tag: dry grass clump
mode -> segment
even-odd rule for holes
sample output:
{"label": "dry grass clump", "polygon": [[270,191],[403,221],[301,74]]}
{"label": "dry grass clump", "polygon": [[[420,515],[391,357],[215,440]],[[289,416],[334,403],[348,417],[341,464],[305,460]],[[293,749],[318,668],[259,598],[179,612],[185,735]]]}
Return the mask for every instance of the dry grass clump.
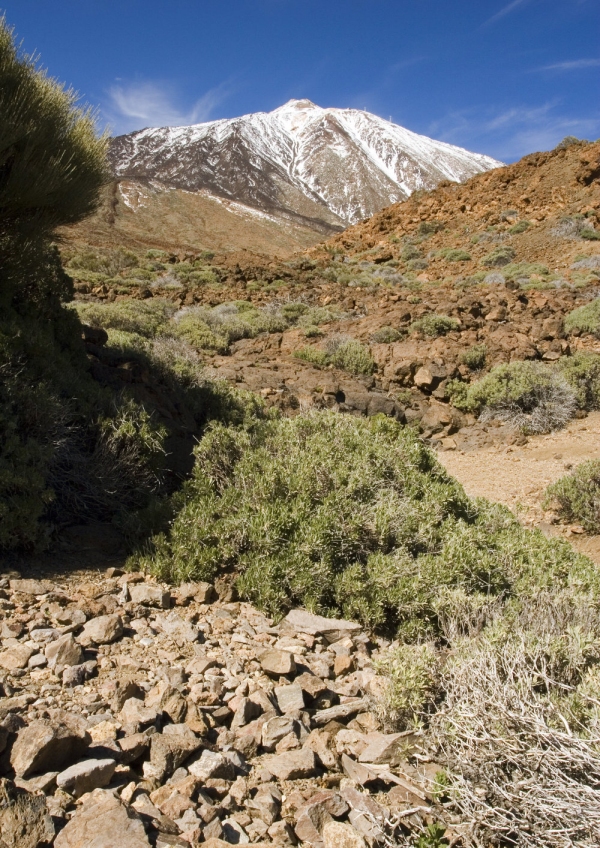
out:
{"label": "dry grass clump", "polygon": [[600,460],[590,460],[581,464],[570,474],[562,477],[546,489],[545,507],[555,504],[561,517],[567,521],[575,521],[581,524],[588,533],[595,534],[600,533]]}

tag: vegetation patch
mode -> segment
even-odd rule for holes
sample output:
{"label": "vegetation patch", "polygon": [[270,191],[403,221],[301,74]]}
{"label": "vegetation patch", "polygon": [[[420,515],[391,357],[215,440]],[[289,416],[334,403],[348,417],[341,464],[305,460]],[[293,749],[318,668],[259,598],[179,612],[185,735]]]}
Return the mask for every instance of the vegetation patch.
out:
{"label": "vegetation patch", "polygon": [[565,317],[564,326],[567,333],[575,333],[579,334],[584,333],[600,336],[600,297],[595,299],[573,310]]}
{"label": "vegetation patch", "polygon": [[462,249],[452,248],[446,248],[439,251],[438,255],[450,262],[462,262],[471,260],[471,255],[466,251]]}
{"label": "vegetation patch", "polygon": [[482,264],[489,267],[502,267],[510,264],[516,255],[514,249],[508,246],[500,246],[486,255],[482,260]]}
{"label": "vegetation patch", "polygon": [[325,350],[310,346],[302,348],[294,352],[295,357],[320,367],[332,366],[349,372],[357,376],[372,374],[375,364],[368,347],[356,340],[341,336],[330,339]]}
{"label": "vegetation patch", "polygon": [[560,515],[565,521],[580,523],[589,534],[600,534],[600,460],[590,460],[578,466],[571,474],[564,476],[547,488],[544,504],[546,509],[555,504]]}
{"label": "vegetation patch", "polygon": [[425,315],[411,323],[410,328],[410,332],[420,332],[427,336],[436,337],[460,329],[460,321],[445,315],[431,313]]}
{"label": "vegetation patch", "polygon": [[487,349],[486,344],[479,344],[471,347],[460,355],[460,361],[473,371],[477,371],[483,369],[486,363]]}

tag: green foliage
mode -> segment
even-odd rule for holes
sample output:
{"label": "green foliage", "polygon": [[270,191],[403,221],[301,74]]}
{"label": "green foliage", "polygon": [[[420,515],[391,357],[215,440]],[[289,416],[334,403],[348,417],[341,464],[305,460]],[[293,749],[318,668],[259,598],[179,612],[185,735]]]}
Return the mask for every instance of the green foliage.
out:
{"label": "green foliage", "polygon": [[441,315],[433,313],[429,313],[414,321],[410,326],[410,332],[420,332],[428,336],[434,337],[444,335],[449,332],[460,329],[460,324],[457,320],[445,315]]}
{"label": "green foliage", "polygon": [[385,325],[374,332],[371,338],[374,343],[390,344],[400,340],[403,336],[401,331],[390,326]]}
{"label": "green foliage", "polygon": [[566,333],[587,333],[600,336],[600,297],[595,299],[573,310],[565,317],[564,325]]}
{"label": "green foliage", "polygon": [[415,848],[445,848],[449,843],[444,837],[446,829],[443,825],[437,822],[433,822],[428,824],[423,833],[420,835],[415,844]]}
{"label": "green foliage", "polygon": [[600,460],[590,460],[578,466],[572,473],[561,478],[546,489],[545,508],[550,507],[554,501],[557,505],[559,513],[564,520],[581,524],[589,534],[600,534]]}
{"label": "green foliage", "polygon": [[454,404],[460,408],[477,413],[485,418],[496,418],[507,421],[525,432],[549,432],[562,426],[574,415],[577,405],[575,393],[563,375],[542,363],[526,361],[497,365],[486,375],[469,386],[466,392],[453,385],[449,388]]}
{"label": "green foliage", "polygon": [[501,246],[488,253],[483,259],[481,263],[489,267],[502,267],[507,265],[512,262],[516,255],[514,249],[509,246]]}
{"label": "green foliage", "polygon": [[600,409],[600,355],[592,352],[580,351],[569,357],[562,357],[557,364],[558,369],[575,392],[579,409],[587,411]]}
{"label": "green foliage", "polygon": [[437,680],[439,676],[438,660],[434,649],[429,644],[403,645],[385,652],[375,666],[376,671],[386,679],[387,683],[384,694],[378,705],[384,721],[387,725],[402,730],[419,723],[423,715],[433,707],[437,693]]}
{"label": "green foliage", "polygon": [[486,361],[487,349],[485,344],[479,344],[471,347],[460,355],[460,361],[473,371],[481,370],[485,365]]}
{"label": "green foliage", "polygon": [[543,277],[549,275],[550,272],[548,267],[539,263],[510,263],[502,268],[502,275],[508,280],[513,280],[519,278],[528,278],[534,275]]}
{"label": "green foliage", "polygon": [[530,221],[525,220],[521,220],[515,224],[509,229],[509,233],[513,235],[522,233],[526,231],[531,225]]}
{"label": "green foliage", "polygon": [[114,329],[137,334],[149,338],[166,332],[169,320],[175,311],[175,307],[170,302],[157,298],[145,300],[126,299],[110,303],[86,302],[77,302],[74,306],[82,322],[94,327],[101,327],[105,329]]}
{"label": "green foliage", "polygon": [[113,277],[128,269],[136,268],[140,262],[136,254],[124,248],[118,248],[102,251],[89,249],[80,253],[76,253],[67,261],[66,266],[77,277],[80,270],[89,271]]}
{"label": "green foliage", "polygon": [[356,375],[367,375],[373,372],[375,364],[368,347],[356,340],[341,337],[330,340],[326,351],[313,346],[304,347],[294,352],[295,357],[320,367],[326,367],[330,365]]}
{"label": "green foliage", "polygon": [[135,562],[168,580],[211,579],[224,570],[235,570],[241,594],[277,616],[298,603],[318,612],[360,619],[371,626],[388,626],[410,640],[436,633],[451,592],[461,590],[464,604],[480,605],[482,596],[510,599],[521,609],[544,586],[577,583],[597,592],[600,578],[590,562],[574,553],[568,544],[525,530],[506,508],[470,501],[411,430],[384,416],[365,419],[325,412],[259,423],[249,428],[234,429],[213,423],[196,449],[195,473],[175,500],[175,517],[169,534],[155,537],[153,555]]}
{"label": "green foliage", "polygon": [[406,261],[423,258],[423,255],[419,249],[415,245],[411,244],[407,244],[403,249],[401,253],[401,258]]}
{"label": "green foliage", "polygon": [[187,313],[180,318],[174,325],[174,334],[183,339],[195,349],[214,351],[221,354],[226,353],[229,347],[229,339],[226,335],[213,331],[209,325],[198,315],[193,313]]}
{"label": "green foliage", "polygon": [[588,240],[600,240],[600,232],[596,230],[591,227],[588,227],[581,229],[579,234],[581,238]]}
{"label": "green foliage", "polygon": [[434,221],[421,221],[417,229],[417,234],[421,237],[427,237],[431,235],[444,229],[444,224],[440,221],[432,220]]}
{"label": "green foliage", "polygon": [[440,250],[438,255],[450,262],[457,262],[470,261],[471,257],[469,253],[461,249],[453,248],[447,248]]}

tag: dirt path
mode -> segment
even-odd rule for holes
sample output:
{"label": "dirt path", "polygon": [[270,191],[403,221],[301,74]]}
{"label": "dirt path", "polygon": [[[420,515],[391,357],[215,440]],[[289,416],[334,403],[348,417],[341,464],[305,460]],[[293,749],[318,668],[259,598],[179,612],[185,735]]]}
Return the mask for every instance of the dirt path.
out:
{"label": "dirt path", "polygon": [[584,419],[572,421],[564,430],[547,435],[531,437],[525,445],[498,445],[467,452],[461,450],[440,452],[438,458],[447,470],[460,481],[470,496],[481,496],[506,505],[520,515],[525,524],[538,526],[549,535],[561,535],[567,537],[577,549],[600,564],[600,536],[591,537],[579,534],[575,528],[551,524],[541,505],[546,486],[565,474],[573,467],[588,459],[600,459],[600,412],[594,412]]}

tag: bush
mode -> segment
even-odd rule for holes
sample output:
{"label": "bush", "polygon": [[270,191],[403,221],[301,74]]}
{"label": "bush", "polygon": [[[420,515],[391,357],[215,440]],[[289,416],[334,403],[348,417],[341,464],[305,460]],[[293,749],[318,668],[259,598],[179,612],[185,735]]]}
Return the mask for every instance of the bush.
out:
{"label": "bush", "polygon": [[519,234],[525,232],[531,226],[530,222],[526,220],[522,220],[510,227],[509,232],[511,234]]}
{"label": "bush", "polygon": [[339,337],[330,340],[326,351],[313,346],[305,347],[295,351],[293,355],[297,358],[320,367],[332,365],[355,375],[367,375],[373,372],[375,364],[368,347],[356,340]]}
{"label": "bush", "polygon": [[174,331],[175,335],[183,339],[195,349],[200,350],[208,350],[223,354],[227,352],[229,345],[229,340],[227,336],[214,332],[206,322],[198,315],[191,313],[187,313],[180,318],[174,325]]}
{"label": "bush", "polygon": [[461,249],[447,248],[439,251],[439,255],[443,258],[450,262],[469,261],[471,260],[471,255],[467,252]]}
{"label": "bush", "polygon": [[385,652],[375,666],[376,672],[386,679],[384,691],[377,704],[378,711],[385,725],[394,730],[404,730],[421,722],[424,714],[432,710],[438,694],[439,666],[437,655],[432,646],[425,644],[409,645],[404,644]]}
{"label": "bush", "polygon": [[410,332],[420,332],[428,336],[434,337],[444,335],[448,332],[455,331],[460,329],[460,322],[448,316],[430,313],[414,321],[410,326]]}
{"label": "bush", "polygon": [[587,411],[600,409],[600,355],[590,352],[580,351],[569,357],[562,357],[557,364],[557,368],[567,381],[575,393],[579,409]]}
{"label": "bush", "polygon": [[388,344],[393,343],[401,339],[403,336],[402,332],[390,326],[383,326],[373,333],[371,338],[374,343]]}
{"label": "bush", "polygon": [[525,361],[498,365],[482,378],[470,385],[462,395],[456,393],[453,401],[456,406],[478,413],[481,421],[493,419],[503,420],[526,433],[545,433],[563,427],[573,416],[577,408],[576,393],[562,374],[541,363]]}
{"label": "bush", "polygon": [[587,333],[600,336],[600,297],[595,299],[573,310],[565,317],[564,325],[566,333]]}
{"label": "bush", "polygon": [[423,255],[419,249],[415,246],[411,244],[407,244],[403,249],[401,253],[401,258],[406,261],[417,259],[422,259]]}
{"label": "bush", "polygon": [[545,508],[549,507],[555,502],[558,506],[558,512],[565,521],[580,523],[589,534],[600,534],[600,460],[590,460],[578,466],[572,473],[561,478],[546,489]]}
{"label": "bush", "polygon": [[582,239],[589,240],[600,240],[600,233],[591,227],[586,227],[581,230],[579,234]]}
{"label": "bush", "polygon": [[422,237],[426,237],[438,232],[444,229],[444,224],[440,221],[432,220],[434,221],[421,221],[418,226],[417,231],[418,235]]}
{"label": "bush", "polygon": [[460,355],[460,361],[473,371],[481,370],[485,365],[486,361],[487,349],[485,344],[478,345],[474,345]]}
{"label": "bush", "polygon": [[501,246],[492,251],[483,258],[482,263],[483,264],[489,267],[502,267],[510,264],[516,255],[514,249],[508,246]]}
{"label": "bush", "polygon": [[324,412],[255,424],[249,431],[213,424],[197,448],[194,475],[175,499],[175,516],[169,535],[154,538],[154,554],[131,563],[170,580],[213,579],[219,572],[234,570],[241,594],[278,616],[294,605],[303,605],[313,611],[359,619],[371,626],[387,626],[413,640],[437,633],[449,607],[448,592],[462,591],[462,606],[480,610],[483,599],[514,603],[520,610],[546,586],[573,584],[598,589],[599,578],[591,562],[575,554],[567,543],[545,539],[541,532],[525,530],[507,509],[469,500],[412,431],[381,415],[369,419]]}
{"label": "bush", "polygon": [[175,312],[175,308],[170,302],[157,298],[142,301],[131,299],[117,301],[113,303],[77,302],[74,307],[82,321],[90,326],[121,330],[150,338],[154,337],[165,332],[171,317]]}

